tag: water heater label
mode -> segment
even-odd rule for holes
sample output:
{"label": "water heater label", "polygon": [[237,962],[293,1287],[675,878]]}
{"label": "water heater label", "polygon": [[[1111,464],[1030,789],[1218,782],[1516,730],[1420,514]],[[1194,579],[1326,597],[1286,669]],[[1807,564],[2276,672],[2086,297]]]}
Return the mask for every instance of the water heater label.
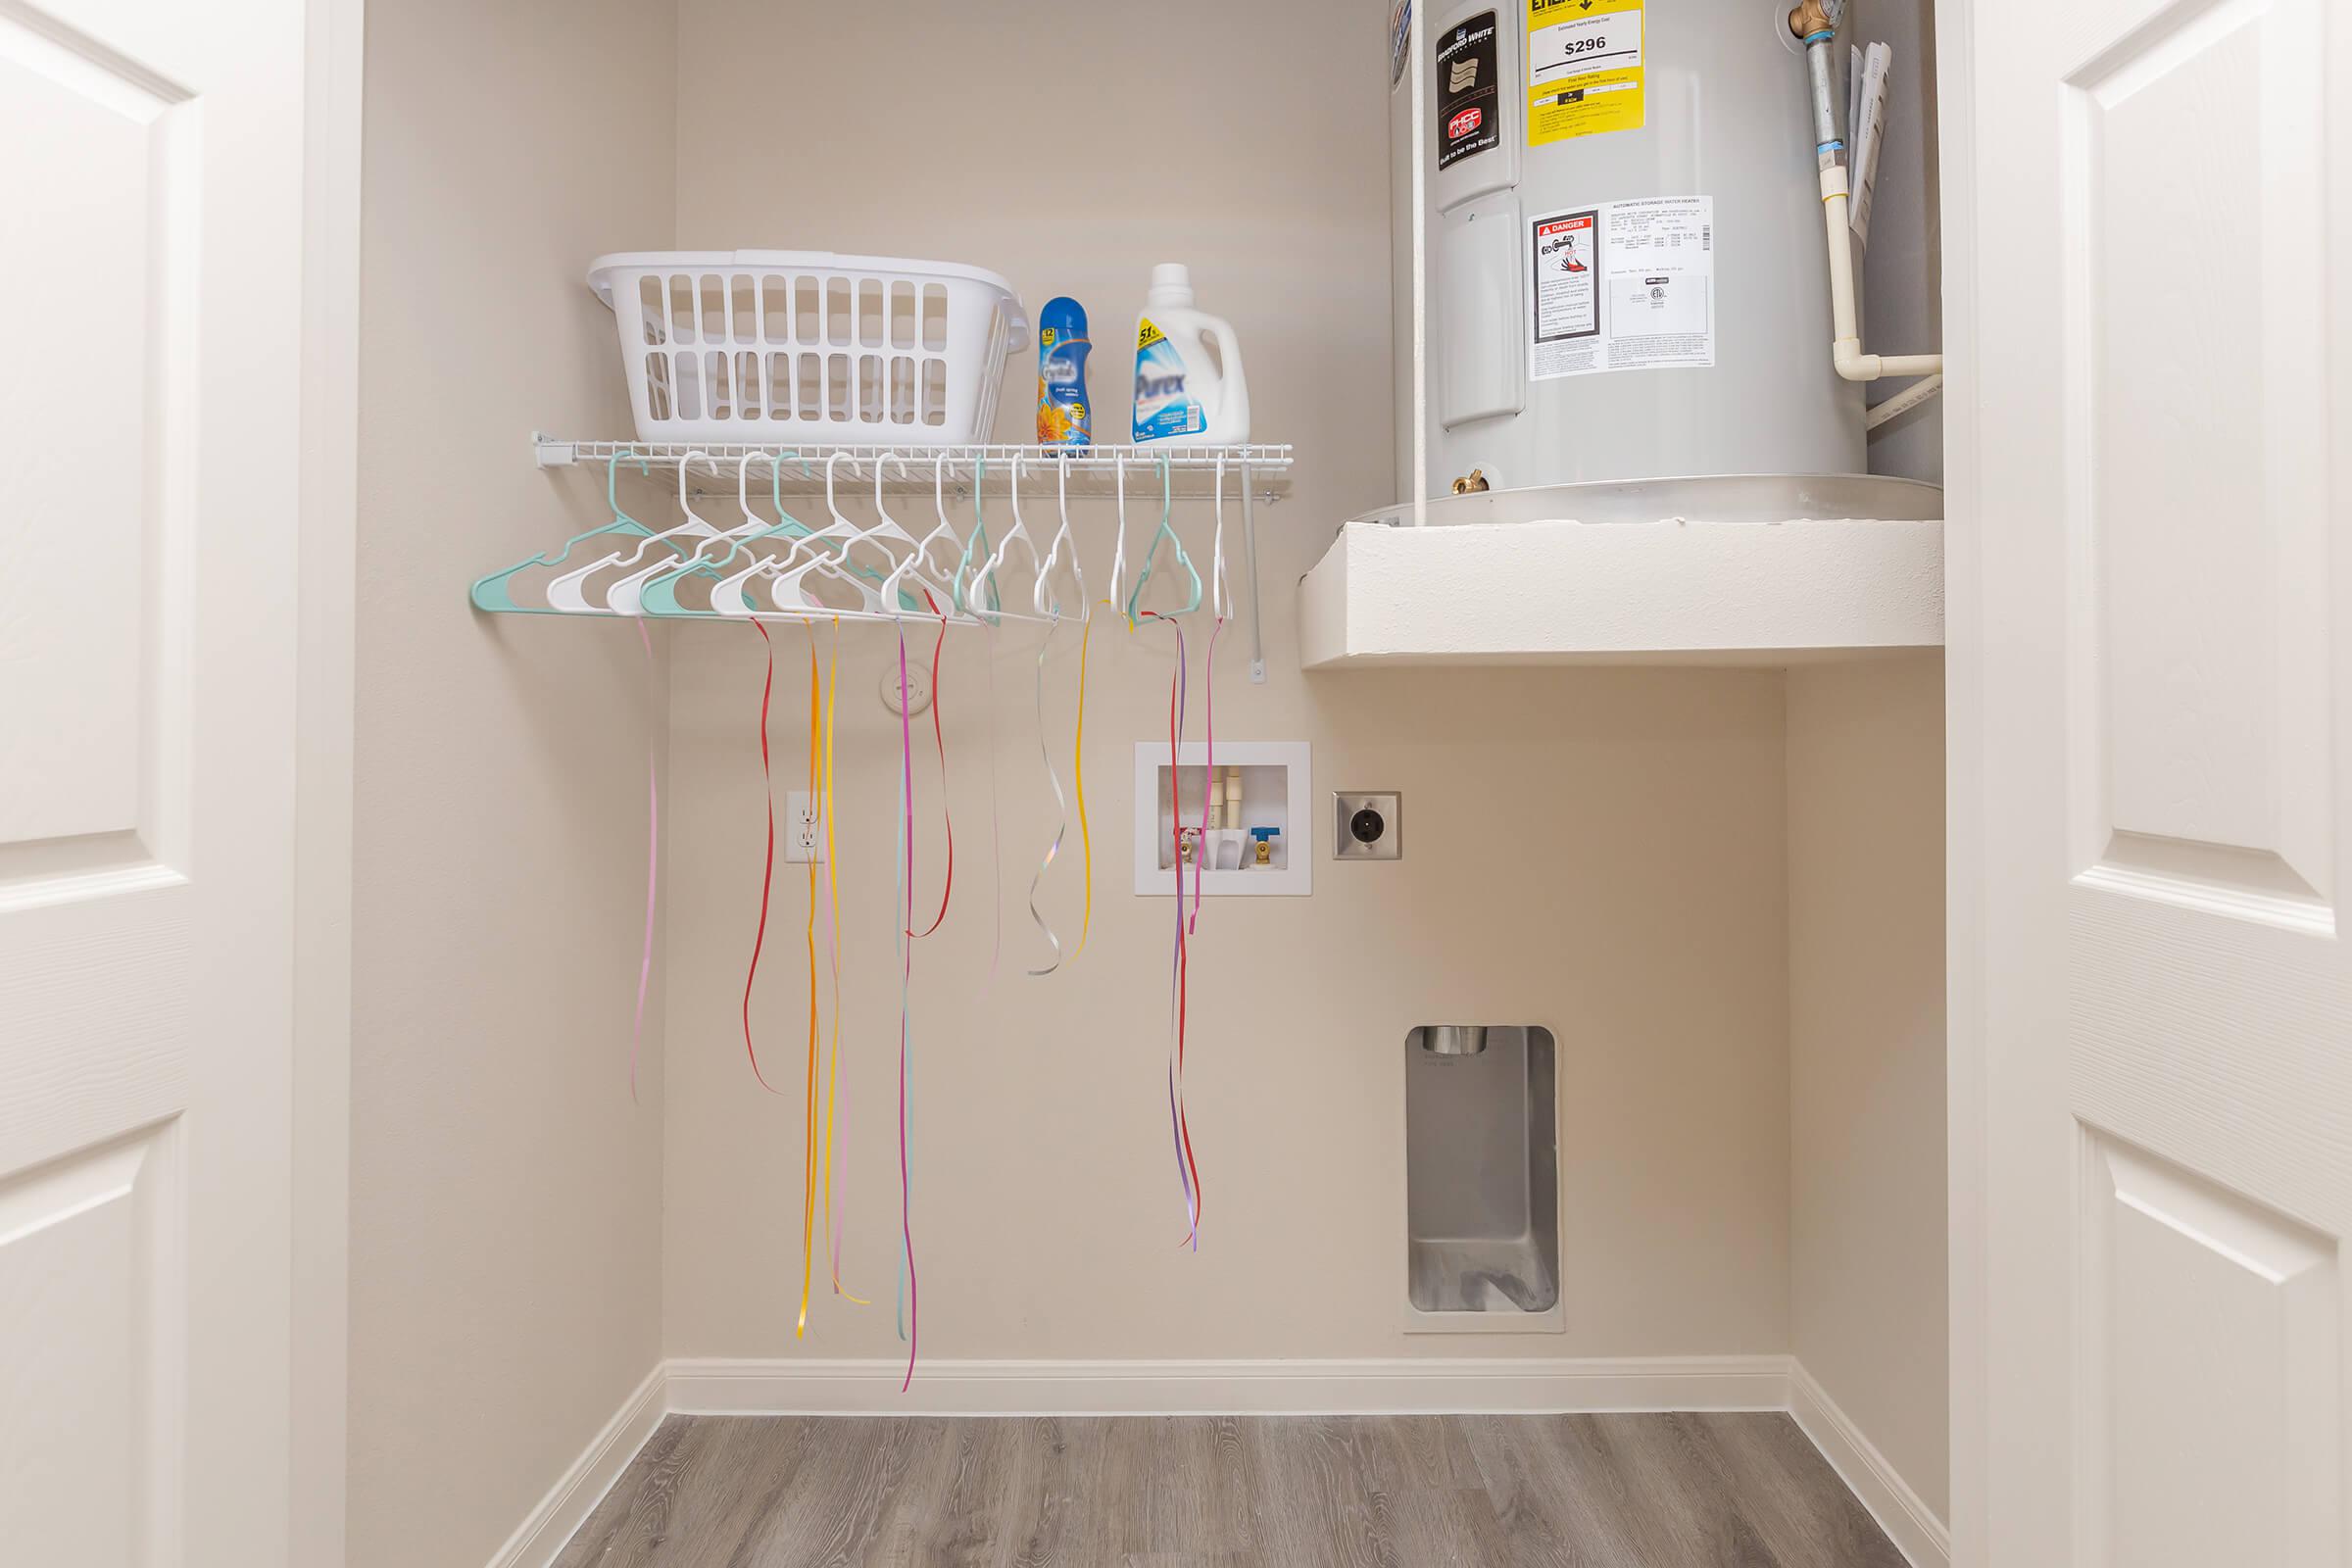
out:
{"label": "water heater label", "polygon": [[1497,147],[1500,143],[1499,83],[1497,76],[1498,12],[1490,10],[1472,16],[1435,36],[1437,102],[1437,167],[1442,171],[1458,161]]}
{"label": "water heater label", "polygon": [[1529,377],[1536,380],[1625,369],[1712,366],[1715,362],[1712,204],[1710,196],[1644,198],[1538,215],[1531,221],[1532,270]]}
{"label": "water heater label", "polygon": [[1528,0],[1528,145],[1534,147],[1584,135],[1642,127],[1644,122],[1643,0]]}

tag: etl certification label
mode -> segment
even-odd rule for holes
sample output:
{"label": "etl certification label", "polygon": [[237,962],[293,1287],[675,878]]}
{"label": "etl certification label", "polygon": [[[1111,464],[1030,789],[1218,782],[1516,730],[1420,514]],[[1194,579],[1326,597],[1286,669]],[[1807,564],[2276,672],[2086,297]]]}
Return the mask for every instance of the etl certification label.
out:
{"label": "etl certification label", "polygon": [[1536,380],[1626,369],[1710,366],[1715,363],[1714,258],[1711,197],[1645,198],[1540,215],[1531,220],[1532,289],[1529,327],[1529,377]]}
{"label": "etl certification label", "polygon": [[1528,145],[1533,147],[1587,134],[1640,128],[1644,124],[1643,0],[1527,0]]}

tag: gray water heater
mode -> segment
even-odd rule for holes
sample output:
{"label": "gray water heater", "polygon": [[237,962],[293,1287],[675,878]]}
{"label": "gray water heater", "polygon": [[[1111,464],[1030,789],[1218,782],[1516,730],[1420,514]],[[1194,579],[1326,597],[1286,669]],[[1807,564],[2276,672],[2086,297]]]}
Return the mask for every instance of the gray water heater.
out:
{"label": "gray water heater", "polygon": [[1836,375],[1806,70],[1780,0],[1459,0],[1433,7],[1401,3],[1391,12],[1391,135],[1398,390],[1399,496],[1440,496],[1476,470],[1493,489],[1736,473],[1844,474],[1864,469],[1863,389]]}

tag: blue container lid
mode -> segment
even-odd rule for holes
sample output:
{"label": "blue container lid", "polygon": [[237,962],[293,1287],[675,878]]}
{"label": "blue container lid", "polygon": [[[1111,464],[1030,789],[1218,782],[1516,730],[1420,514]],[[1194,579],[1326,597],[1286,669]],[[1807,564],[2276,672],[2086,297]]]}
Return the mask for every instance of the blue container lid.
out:
{"label": "blue container lid", "polygon": [[1049,349],[1070,341],[1085,341],[1087,337],[1087,318],[1083,307],[1075,300],[1065,296],[1058,296],[1046,303],[1038,317],[1040,346]]}

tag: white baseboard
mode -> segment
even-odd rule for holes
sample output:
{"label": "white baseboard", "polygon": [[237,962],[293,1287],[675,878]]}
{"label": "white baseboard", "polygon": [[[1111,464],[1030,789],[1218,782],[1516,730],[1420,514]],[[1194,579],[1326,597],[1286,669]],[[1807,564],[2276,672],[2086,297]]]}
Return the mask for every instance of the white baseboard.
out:
{"label": "white baseboard", "polygon": [[903,1361],[790,1359],[733,1360],[675,1359],[668,1363],[668,1405],[676,1413],[903,1414],[1473,1413],[1786,1409],[1789,1398],[1787,1355],[1690,1357],[1325,1359],[1220,1361],[924,1361],[908,1394],[900,1394]]}
{"label": "white baseboard", "polygon": [[548,1568],[614,1484],[668,1412],[666,1368],[659,1362],[488,1563],[488,1568]]}
{"label": "white baseboard", "polygon": [[548,1568],[667,1414],[833,1414],[1012,1415],[1515,1413],[1787,1410],[1914,1568],[1949,1568],[1949,1531],[1802,1366],[1785,1354],[1682,1357],[1326,1359],[1221,1361],[925,1361],[909,1394],[899,1393],[904,1362],[872,1359],[671,1359],[650,1373],[490,1561],[487,1568]]}
{"label": "white baseboard", "polygon": [[1791,1358],[1788,1369],[1788,1410],[1795,1421],[1914,1568],[1949,1568],[1950,1541],[1948,1529],[1802,1366]]}

